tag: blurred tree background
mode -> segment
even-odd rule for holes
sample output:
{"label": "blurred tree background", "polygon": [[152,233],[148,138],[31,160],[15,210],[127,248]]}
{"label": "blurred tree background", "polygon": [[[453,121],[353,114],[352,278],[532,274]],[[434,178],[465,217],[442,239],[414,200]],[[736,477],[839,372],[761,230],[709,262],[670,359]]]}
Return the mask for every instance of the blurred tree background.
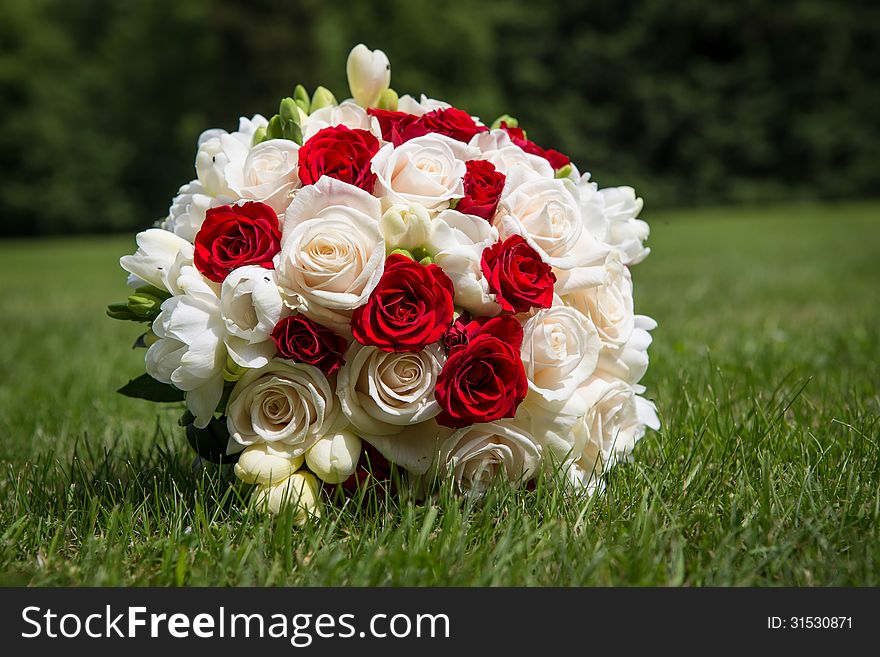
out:
{"label": "blurred tree background", "polygon": [[880,194],[880,6],[871,0],[747,0],[711,3],[689,0],[413,0],[331,3],[314,0],[4,0],[0,9],[0,233],[7,235],[118,231],[144,227],[164,215],[178,185],[192,178],[196,138],[204,127],[235,128],[238,115],[272,114],[297,83],[328,86],[341,99],[347,95],[344,71],[348,49],[358,41],[387,52],[392,62],[392,86],[401,93],[422,93],[446,100],[490,121],[503,112],[516,116],[536,142],[567,152],[602,185],[633,184],[651,208],[804,198],[868,197]]}

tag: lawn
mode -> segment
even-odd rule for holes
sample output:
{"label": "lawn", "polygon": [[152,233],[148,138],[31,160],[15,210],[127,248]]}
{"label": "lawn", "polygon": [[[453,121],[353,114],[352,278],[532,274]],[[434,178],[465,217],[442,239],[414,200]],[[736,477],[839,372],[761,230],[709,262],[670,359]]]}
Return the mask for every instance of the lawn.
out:
{"label": "lawn", "polygon": [[0,461],[0,583],[16,585],[265,585],[880,585],[880,203],[786,205],[650,214],[652,256],[635,270],[637,311],[658,319],[646,386],[659,407],[663,428],[638,444],[633,462],[614,471],[605,496],[570,500],[540,484],[534,492],[493,491],[478,505],[442,492],[424,503],[389,497],[375,488],[304,529],[292,529],[288,518],[267,519],[250,510],[238,489],[213,470],[196,469],[176,419],[181,412],[118,396],[113,390],[141,372],[143,352],[130,350],[138,327],[105,318],[104,306],[126,294],[118,257],[133,250],[132,237],[0,242]]}

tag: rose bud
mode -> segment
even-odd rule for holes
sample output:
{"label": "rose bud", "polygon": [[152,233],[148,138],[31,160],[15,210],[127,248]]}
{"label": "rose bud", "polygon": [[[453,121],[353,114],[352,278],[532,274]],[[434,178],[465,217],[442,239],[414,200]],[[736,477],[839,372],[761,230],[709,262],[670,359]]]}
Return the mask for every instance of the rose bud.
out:
{"label": "rose bud", "polygon": [[363,44],[358,44],[351,51],[348,57],[346,68],[349,86],[352,96],[357,103],[363,107],[375,106],[384,91],[389,88],[391,75],[389,59],[382,50],[371,50]]}
{"label": "rose bud", "polygon": [[357,467],[361,451],[361,439],[350,431],[343,430],[324,436],[306,453],[305,460],[310,470],[325,483],[334,484],[341,483],[353,474]]}
{"label": "rose bud", "polygon": [[240,455],[234,467],[234,472],[238,479],[248,484],[262,484],[267,485],[281,483],[300,468],[303,462],[303,456],[290,457],[283,449],[279,450],[266,443],[257,443],[246,448]]}
{"label": "rose bud", "polygon": [[274,515],[278,515],[289,503],[295,506],[295,524],[304,525],[309,516],[316,517],[320,515],[320,489],[318,481],[312,474],[304,472],[296,472],[277,484],[259,484],[254,498],[254,504],[258,509],[265,510]]}

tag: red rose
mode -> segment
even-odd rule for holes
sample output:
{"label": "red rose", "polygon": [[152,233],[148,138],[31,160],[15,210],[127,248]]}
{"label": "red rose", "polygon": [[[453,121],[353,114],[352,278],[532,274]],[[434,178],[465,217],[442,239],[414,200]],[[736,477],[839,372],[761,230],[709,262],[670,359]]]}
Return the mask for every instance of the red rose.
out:
{"label": "red rose", "polygon": [[[428,132],[442,134],[457,140],[467,143],[477,134],[489,130],[486,126],[478,125],[469,114],[459,109],[450,107],[450,108],[434,110],[423,115],[413,124],[407,132],[411,132],[415,127],[420,127]],[[406,138],[410,139],[419,135],[414,134]]]}
{"label": "red rose", "polygon": [[221,283],[233,269],[247,265],[258,265],[268,269],[274,269],[272,259],[279,252],[281,236],[277,214],[271,207],[259,202],[248,202],[241,205],[227,205],[207,210],[205,219],[195,238],[194,264],[201,273],[214,282]]}
{"label": "red rose", "polygon": [[533,307],[548,308],[552,305],[553,293],[556,277],[547,263],[543,262],[539,254],[520,235],[512,235],[506,239],[483,249],[481,261],[482,272],[488,283],[489,288],[504,311],[517,313],[527,311]]}
{"label": "red rose", "polygon": [[449,353],[468,345],[470,341],[483,334],[491,335],[500,339],[509,344],[517,350],[521,348],[523,337],[522,327],[517,320],[509,315],[502,315],[495,317],[484,317],[469,319],[464,314],[457,319],[444,336],[444,342]]}
{"label": "red rose", "polygon": [[271,334],[279,353],[283,358],[312,365],[318,368],[328,377],[341,367],[345,361],[343,355],[347,347],[347,341],[329,329],[315,322],[304,315],[296,315],[283,318],[277,323]]}
{"label": "red rose", "polygon": [[526,152],[532,154],[542,157],[548,161],[555,171],[560,169],[570,163],[570,158],[558,151],[551,149],[544,149],[526,138],[525,133],[521,128],[516,128],[508,127],[506,122],[501,122],[501,128],[507,132],[513,143],[521,148]]}
{"label": "red rose", "polygon": [[470,160],[466,162],[467,171],[463,179],[465,197],[461,198],[456,208],[460,212],[477,216],[491,222],[497,208],[506,180],[506,176],[497,170],[492,163],[486,160]]}
{"label": "red rose", "polygon": [[[401,145],[406,140],[404,136],[410,126],[419,118],[415,115],[397,111],[384,110],[376,108],[368,108],[367,113],[371,116],[376,117],[379,123],[382,134],[384,140],[391,143],[396,147]],[[411,134],[406,138],[413,138],[417,134]],[[426,134],[427,130],[422,129],[422,134]]]}
{"label": "red rose", "polygon": [[524,399],[528,390],[528,383],[520,354],[523,332],[519,322],[510,315],[489,319],[480,325],[480,320],[468,324],[474,330],[472,337],[468,338],[467,343],[452,350],[438,378],[435,390],[435,397],[442,410],[435,420],[443,426],[458,428],[481,422],[488,422],[515,415],[517,407]]}
{"label": "red rose", "polygon": [[368,299],[366,304],[354,310],[351,321],[352,332],[355,339],[366,345],[372,345],[389,352],[416,352],[441,339],[451,323],[454,311],[452,298],[454,293],[452,282],[437,265],[424,266],[401,254],[393,254],[386,259],[384,274]]}
{"label": "red rose", "polygon": [[319,131],[304,143],[298,152],[299,177],[304,185],[314,184],[321,176],[325,175],[353,185],[372,193],[377,176],[371,171],[371,160],[380,148],[379,142],[373,134],[366,130],[349,128],[339,125],[325,128]]}

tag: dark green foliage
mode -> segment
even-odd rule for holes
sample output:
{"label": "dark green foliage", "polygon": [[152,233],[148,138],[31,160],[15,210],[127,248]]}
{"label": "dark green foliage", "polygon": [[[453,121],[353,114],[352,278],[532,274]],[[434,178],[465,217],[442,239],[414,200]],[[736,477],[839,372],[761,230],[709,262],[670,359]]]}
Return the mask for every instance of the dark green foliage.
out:
{"label": "dark green foliage", "polygon": [[880,191],[876,155],[880,148],[880,6],[857,0],[748,0],[736,3],[706,3],[689,0],[561,0],[548,4],[525,0],[378,0],[367,3],[325,3],[314,0],[237,2],[233,0],[7,0],[0,11],[0,182],[3,209],[0,235],[126,230],[145,227],[164,214],[178,186],[192,178],[196,138],[204,127],[235,128],[237,117],[259,112],[269,117],[300,82],[308,91],[323,83],[340,99],[346,97],[345,57],[358,40],[390,54],[396,91],[442,97],[490,121],[504,112],[516,116],[534,141],[567,152],[603,185],[633,184],[653,207],[782,198],[876,196]]}
{"label": "dark green foliage", "polygon": [[179,402],[184,400],[184,393],[170,385],[162,383],[153,378],[146,373],[130,381],[117,391],[124,396],[155,402]]}

